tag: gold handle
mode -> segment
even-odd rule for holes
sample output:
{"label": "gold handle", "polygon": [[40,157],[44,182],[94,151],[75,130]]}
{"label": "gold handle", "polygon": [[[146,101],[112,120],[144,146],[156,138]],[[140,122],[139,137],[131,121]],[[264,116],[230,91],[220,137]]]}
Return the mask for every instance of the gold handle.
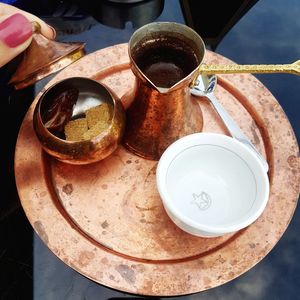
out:
{"label": "gold handle", "polygon": [[223,74],[246,73],[288,73],[298,75],[300,75],[300,60],[299,60],[291,64],[287,64],[265,65],[238,65],[234,64],[226,65],[210,65],[202,64],[199,66],[197,71],[199,76],[201,73],[210,74]]}

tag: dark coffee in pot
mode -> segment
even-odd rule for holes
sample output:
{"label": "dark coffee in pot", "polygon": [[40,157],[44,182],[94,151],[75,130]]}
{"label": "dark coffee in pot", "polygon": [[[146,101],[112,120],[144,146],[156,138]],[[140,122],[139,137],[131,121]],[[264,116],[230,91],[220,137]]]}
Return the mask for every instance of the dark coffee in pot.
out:
{"label": "dark coffee in pot", "polygon": [[156,87],[169,88],[191,73],[199,64],[197,57],[193,48],[189,43],[179,37],[173,36],[164,36],[151,39],[147,38],[145,42],[141,41],[137,46],[132,49],[132,57],[139,68]]}

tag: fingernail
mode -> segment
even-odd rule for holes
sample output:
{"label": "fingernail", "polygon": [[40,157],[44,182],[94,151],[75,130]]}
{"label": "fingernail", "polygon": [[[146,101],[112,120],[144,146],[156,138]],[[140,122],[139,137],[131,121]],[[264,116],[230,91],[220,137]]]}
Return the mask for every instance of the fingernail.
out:
{"label": "fingernail", "polygon": [[48,26],[52,31],[53,39],[57,38],[56,37],[56,31],[52,26],[48,25]]}
{"label": "fingernail", "polygon": [[0,23],[0,40],[5,43],[8,47],[13,48],[25,42],[32,34],[32,27],[30,22],[21,14],[18,13],[11,16],[5,20]]}

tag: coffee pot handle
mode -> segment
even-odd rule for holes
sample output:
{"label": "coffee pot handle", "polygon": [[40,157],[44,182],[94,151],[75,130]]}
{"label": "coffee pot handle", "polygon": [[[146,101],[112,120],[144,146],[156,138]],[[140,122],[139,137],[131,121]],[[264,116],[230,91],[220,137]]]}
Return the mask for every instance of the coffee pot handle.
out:
{"label": "coffee pot handle", "polygon": [[288,73],[296,75],[300,75],[300,60],[299,60],[291,64],[274,64],[246,65],[231,64],[227,65],[217,65],[201,64],[198,68],[198,73],[196,77],[198,77],[199,74],[204,73],[208,75],[213,74],[223,74],[246,73]]}

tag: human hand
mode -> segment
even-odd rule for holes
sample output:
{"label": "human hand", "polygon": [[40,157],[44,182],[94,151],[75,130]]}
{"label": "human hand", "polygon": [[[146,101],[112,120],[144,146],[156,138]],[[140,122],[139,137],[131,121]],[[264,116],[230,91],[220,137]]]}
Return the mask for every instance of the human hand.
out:
{"label": "human hand", "polygon": [[41,33],[46,37],[50,39],[54,39],[56,34],[54,28],[48,25],[42,20],[36,16],[15,7],[4,3],[0,3],[0,68],[26,49],[30,45],[32,38],[32,23],[30,22],[36,21],[40,24],[41,28]]}

